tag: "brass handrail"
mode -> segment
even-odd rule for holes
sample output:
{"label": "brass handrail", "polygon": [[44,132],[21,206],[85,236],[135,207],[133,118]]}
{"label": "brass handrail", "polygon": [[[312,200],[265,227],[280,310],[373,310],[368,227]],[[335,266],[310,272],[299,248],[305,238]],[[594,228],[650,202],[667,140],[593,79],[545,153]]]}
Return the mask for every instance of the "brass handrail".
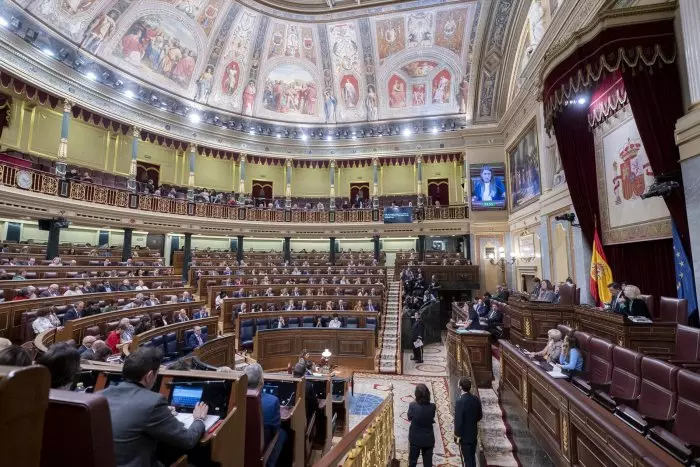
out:
{"label": "brass handrail", "polygon": [[346,435],[328,453],[315,463],[313,467],[370,467],[387,466],[391,464],[395,457],[394,416],[393,409],[393,387],[392,392],[364,419]]}

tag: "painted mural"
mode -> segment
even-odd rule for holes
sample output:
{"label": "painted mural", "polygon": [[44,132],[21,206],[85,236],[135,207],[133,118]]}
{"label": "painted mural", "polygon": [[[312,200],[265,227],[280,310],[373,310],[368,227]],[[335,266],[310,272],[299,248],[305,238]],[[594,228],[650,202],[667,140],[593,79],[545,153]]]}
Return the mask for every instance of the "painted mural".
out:
{"label": "painted mural", "polygon": [[406,106],[406,82],[402,78],[397,75],[393,75],[388,83],[389,103],[389,107],[394,108],[402,108]]}
{"label": "painted mural", "polygon": [[[227,0],[38,0],[30,1],[16,0],[33,14],[79,45],[85,51],[99,56],[138,78],[168,89],[188,99],[240,114],[291,121],[336,123],[380,120],[386,118],[465,112],[469,99],[469,51],[475,39],[476,14],[480,11],[477,2],[414,8],[404,12],[384,6],[368,17],[341,20],[331,12],[334,21],[313,23],[288,21],[284,12],[274,17]],[[538,5],[548,4],[555,0],[538,0]],[[529,18],[537,19],[534,9]]]}
{"label": "painted mural", "polygon": [[266,75],[262,100],[262,104],[265,109],[280,114],[316,115],[318,110],[318,93],[317,86],[309,72],[300,66],[292,64],[287,64],[276,67]]}
{"label": "painted mural", "polygon": [[156,15],[147,15],[135,21],[121,38],[118,45],[113,51],[113,55],[145,71],[149,71],[166,78],[184,87],[188,85],[192,77],[196,64],[197,59],[196,44],[194,39],[188,31],[169,19]]}
{"label": "painted mural", "polygon": [[377,21],[376,26],[376,35],[378,54],[380,62],[393,54],[402,51],[405,47],[405,36],[404,17],[393,18]]}
{"label": "painted mural", "polygon": [[456,54],[460,53],[462,49],[465,29],[469,11],[465,8],[461,8],[457,10],[447,10],[439,11],[436,15],[435,38],[435,45],[443,47],[451,51]]}

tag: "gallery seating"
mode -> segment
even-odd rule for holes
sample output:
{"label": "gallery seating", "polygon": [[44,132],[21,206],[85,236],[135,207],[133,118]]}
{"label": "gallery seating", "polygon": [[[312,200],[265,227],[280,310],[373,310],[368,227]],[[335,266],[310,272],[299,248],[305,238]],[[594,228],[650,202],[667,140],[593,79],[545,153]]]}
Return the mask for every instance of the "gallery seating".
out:
{"label": "gallery seating", "polygon": [[668,363],[648,357],[642,358],[641,370],[642,378],[640,392],[634,407],[622,404],[616,408],[615,414],[641,433],[646,433],[649,427],[661,424],[669,425],[675,414],[677,398],[677,375],[679,368]]}
{"label": "gallery seating", "polygon": [[675,418],[672,431],[659,426],[651,427],[647,437],[686,464],[700,455],[700,409],[700,375],[686,370],[679,370],[677,378],[678,399]]}
{"label": "gallery seating", "polygon": [[642,354],[626,348],[615,346],[612,353],[613,368],[612,369],[610,387],[608,391],[601,389],[596,390],[593,394],[593,398],[602,405],[612,412],[618,404],[633,404],[637,399],[641,390],[641,368]]}
{"label": "gallery seating", "polygon": [[[51,389],[49,396],[49,404],[44,423],[44,434],[42,444],[41,467],[62,467],[68,465],[72,467],[111,467],[116,466],[109,408],[106,399],[100,395]],[[69,419],[71,428],[67,430],[66,423]]]}

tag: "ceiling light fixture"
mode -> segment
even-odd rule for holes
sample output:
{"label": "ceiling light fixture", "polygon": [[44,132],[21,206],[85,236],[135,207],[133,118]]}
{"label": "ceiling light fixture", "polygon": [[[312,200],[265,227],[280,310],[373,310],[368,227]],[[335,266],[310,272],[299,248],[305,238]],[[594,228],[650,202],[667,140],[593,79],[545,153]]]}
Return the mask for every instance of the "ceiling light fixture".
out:
{"label": "ceiling light fixture", "polygon": [[9,22],[3,17],[0,17],[0,26],[5,27],[9,26]]}
{"label": "ceiling light fixture", "polygon": [[255,130],[253,129],[252,128],[249,132],[250,135],[255,135]]}
{"label": "ceiling light fixture", "polygon": [[584,97],[580,97],[577,101],[578,104],[580,105],[584,105],[587,101],[588,100]]}
{"label": "ceiling light fixture", "polygon": [[332,141],[333,139],[334,138],[330,135],[328,135],[326,139],[328,140],[326,141]]}
{"label": "ceiling light fixture", "polygon": [[86,76],[89,80],[96,81],[97,77],[97,75],[93,72],[91,71],[86,73]]}
{"label": "ceiling light fixture", "polygon": [[45,49],[42,49],[42,52],[47,55],[51,57],[55,56],[54,55],[54,53],[51,49],[47,48],[43,48]]}
{"label": "ceiling light fixture", "polygon": [[433,127],[431,131],[432,131],[432,134],[436,134],[438,133],[438,129],[437,127]]}
{"label": "ceiling light fixture", "polygon": [[133,98],[134,96],[134,95],[133,91],[129,90],[126,90],[124,93],[124,95],[128,98]]}
{"label": "ceiling light fixture", "polygon": [[198,113],[194,112],[190,114],[189,113],[188,119],[189,117],[190,122],[194,123],[198,123],[201,121],[201,117]]}
{"label": "ceiling light fixture", "polygon": [[301,134],[301,139],[305,141],[306,139],[307,141],[308,136],[304,133]]}
{"label": "ceiling light fixture", "polygon": [[281,134],[279,133],[277,133],[276,136],[276,138],[279,138],[277,139],[281,138]]}
{"label": "ceiling light fixture", "polygon": [[409,136],[413,133],[412,132],[409,128],[405,128],[403,131],[403,135],[405,136]]}

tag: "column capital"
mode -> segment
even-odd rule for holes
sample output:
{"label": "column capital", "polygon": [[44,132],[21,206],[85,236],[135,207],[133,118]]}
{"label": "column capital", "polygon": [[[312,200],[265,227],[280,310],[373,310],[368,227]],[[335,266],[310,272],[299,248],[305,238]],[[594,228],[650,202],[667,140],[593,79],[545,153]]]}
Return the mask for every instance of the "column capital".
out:
{"label": "column capital", "polygon": [[421,154],[418,154],[416,157],[416,163],[418,164],[422,164],[423,162],[423,158]]}
{"label": "column capital", "polygon": [[140,138],[141,130],[143,130],[139,127],[135,125],[133,126],[132,127],[132,136],[135,138]]}
{"label": "column capital", "polygon": [[335,168],[336,164],[336,163],[335,159],[331,159],[330,162],[330,168],[333,169]]}
{"label": "column capital", "polygon": [[67,98],[63,100],[63,112],[66,113],[71,112],[72,108],[74,104],[72,101]]}
{"label": "column capital", "polygon": [[193,143],[191,143],[189,147],[189,151],[192,155],[193,154],[195,153],[197,149],[197,145]]}
{"label": "column capital", "polygon": [[372,163],[375,167],[379,165],[379,158],[377,157],[373,157],[372,159]]}
{"label": "column capital", "polygon": [[289,157],[288,156],[285,160],[285,166],[289,168],[291,168],[292,167],[293,159]]}

